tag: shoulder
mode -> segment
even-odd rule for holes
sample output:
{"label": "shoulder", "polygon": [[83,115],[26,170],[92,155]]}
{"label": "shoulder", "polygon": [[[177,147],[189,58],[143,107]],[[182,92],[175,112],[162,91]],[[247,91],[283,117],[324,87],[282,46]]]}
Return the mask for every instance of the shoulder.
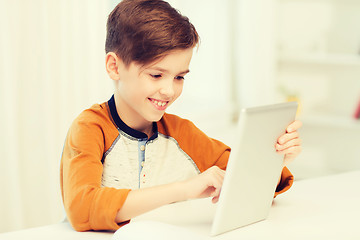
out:
{"label": "shoulder", "polygon": [[99,123],[99,124],[108,122],[110,119],[107,108],[107,103],[102,103],[104,104],[95,104],[81,112],[73,122],[73,123],[78,124],[88,124],[93,123],[91,124]]}
{"label": "shoulder", "polygon": [[106,103],[92,105],[90,108],[86,109],[79,114],[74,120],[72,124],[72,127],[92,127],[109,128],[113,127],[116,128],[111,118],[109,113],[109,109],[107,103],[105,102]]}
{"label": "shoulder", "polygon": [[101,104],[95,104],[89,108],[81,112],[74,120],[71,125],[67,136],[75,142],[84,143],[88,143],[91,141],[103,142],[108,138],[112,139],[117,136],[118,132],[116,127],[113,122],[110,116],[107,103],[106,102]]}
{"label": "shoulder", "polygon": [[219,141],[209,137],[203,132],[199,129],[190,121],[171,114],[164,114],[163,118],[158,122],[158,129],[159,133],[173,138],[177,141],[180,147],[184,152],[188,154],[195,163],[201,172],[212,166],[216,165],[225,170],[230,151],[230,148],[223,143]]}
{"label": "shoulder", "polygon": [[190,120],[184,119],[178,116],[173,114],[169,114],[165,113],[162,118],[158,123],[158,126],[159,132],[165,135],[172,135],[185,130],[185,131],[189,131],[193,130],[196,131],[200,131]]}

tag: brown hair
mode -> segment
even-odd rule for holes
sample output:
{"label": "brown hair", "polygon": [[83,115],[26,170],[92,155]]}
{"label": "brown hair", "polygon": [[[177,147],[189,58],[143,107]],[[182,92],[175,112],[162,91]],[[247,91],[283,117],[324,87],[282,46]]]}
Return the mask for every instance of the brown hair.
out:
{"label": "brown hair", "polygon": [[127,66],[133,61],[142,64],[146,64],[166,55],[169,51],[177,49],[184,49],[197,46],[199,40],[199,36],[194,26],[190,23],[188,18],[180,14],[180,12],[170,6],[170,4],[161,0],[122,0],[109,15],[107,23],[107,32],[105,48],[106,52],[115,52]]}

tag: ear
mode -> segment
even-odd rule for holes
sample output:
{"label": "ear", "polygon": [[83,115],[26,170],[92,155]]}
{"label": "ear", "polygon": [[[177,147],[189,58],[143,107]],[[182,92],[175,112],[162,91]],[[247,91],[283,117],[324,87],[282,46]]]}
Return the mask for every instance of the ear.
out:
{"label": "ear", "polygon": [[120,78],[119,73],[119,69],[120,65],[122,62],[120,58],[113,52],[108,52],[106,56],[105,62],[106,64],[106,70],[111,79],[115,80],[119,80]]}

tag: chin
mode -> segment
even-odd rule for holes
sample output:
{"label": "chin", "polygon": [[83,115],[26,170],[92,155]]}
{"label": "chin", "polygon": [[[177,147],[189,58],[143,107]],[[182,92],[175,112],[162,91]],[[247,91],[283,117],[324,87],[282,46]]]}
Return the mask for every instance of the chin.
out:
{"label": "chin", "polygon": [[158,114],[150,116],[149,115],[148,121],[152,122],[156,122],[160,121],[164,114],[165,113],[161,114]]}

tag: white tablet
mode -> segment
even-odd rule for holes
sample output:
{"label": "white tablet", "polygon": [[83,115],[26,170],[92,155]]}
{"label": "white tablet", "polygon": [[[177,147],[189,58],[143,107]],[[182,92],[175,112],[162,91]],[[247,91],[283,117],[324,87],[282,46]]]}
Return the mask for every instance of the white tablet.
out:
{"label": "white tablet", "polygon": [[218,204],[213,221],[211,231],[211,235],[215,235],[263,220],[267,217],[271,206],[279,178],[282,170],[283,156],[276,153],[275,147],[278,137],[284,133],[287,126],[295,120],[297,105],[296,101],[278,104],[244,109],[241,112],[236,133],[238,137],[232,148]]}

